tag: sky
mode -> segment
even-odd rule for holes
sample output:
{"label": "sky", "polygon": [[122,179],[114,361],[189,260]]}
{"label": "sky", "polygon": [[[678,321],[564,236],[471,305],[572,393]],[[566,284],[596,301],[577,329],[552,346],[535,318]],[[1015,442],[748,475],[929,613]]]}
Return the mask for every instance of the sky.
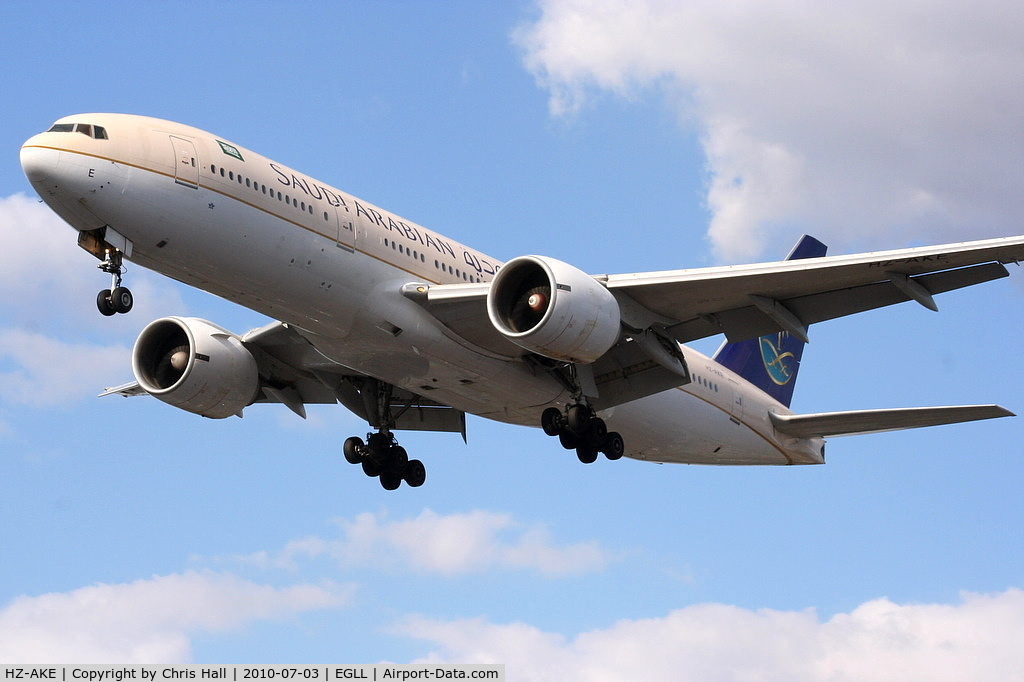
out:
{"label": "sky", "polygon": [[[829,441],[824,467],[720,468],[604,460],[585,466],[539,431],[469,418],[467,445],[451,434],[403,434],[402,444],[428,467],[425,486],[389,493],[342,459],[341,444],[368,429],[341,406],[311,406],[305,422],[280,405],[253,406],[242,419],[206,420],[148,398],[95,397],[103,388],[131,380],[130,347],[148,321],[167,314],[198,316],[240,333],[267,323],[260,315],[132,266],[126,276],[137,301],[131,314],[102,318],[94,294],[109,281],[63,223],[38,201],[17,162],[20,144],[66,114],[109,110],[162,117],[203,128],[500,259],[540,252],[597,275],[782,259],[802,232],[816,235],[838,254],[1024,233],[1024,7],[1014,2],[645,2],[631,1],[106,3],[91,8],[58,0],[46,4],[4,3],[1,8],[0,232],[4,243],[0,327],[0,662],[245,663],[501,662],[510,680],[961,680],[1006,679],[1024,669],[1024,512],[1021,418]],[[939,314],[908,304],[813,326],[793,406],[797,412],[993,402],[1024,413],[1024,360],[1016,348],[1024,330],[1024,274],[1011,264],[1011,278],[939,297]],[[718,338],[695,344],[710,353]]]}

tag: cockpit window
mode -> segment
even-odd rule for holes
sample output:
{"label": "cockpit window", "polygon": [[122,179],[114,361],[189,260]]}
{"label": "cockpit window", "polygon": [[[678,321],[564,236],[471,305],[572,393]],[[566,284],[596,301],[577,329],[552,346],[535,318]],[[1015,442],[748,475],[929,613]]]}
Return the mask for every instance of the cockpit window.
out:
{"label": "cockpit window", "polygon": [[57,132],[61,133],[68,132],[78,132],[95,139],[108,139],[107,133],[104,127],[90,124],[78,123],[56,123],[46,132]]}

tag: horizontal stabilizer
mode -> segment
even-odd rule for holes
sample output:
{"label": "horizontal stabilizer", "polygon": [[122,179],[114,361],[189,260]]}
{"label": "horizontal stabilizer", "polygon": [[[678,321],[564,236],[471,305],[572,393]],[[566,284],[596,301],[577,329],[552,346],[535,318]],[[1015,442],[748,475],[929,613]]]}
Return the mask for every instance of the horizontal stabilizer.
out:
{"label": "horizontal stabilizer", "polygon": [[833,437],[890,431],[949,424],[1003,417],[1016,416],[1012,412],[998,405],[969,405],[914,408],[880,409],[796,415],[771,414],[771,419],[777,431],[787,435],[804,438],[819,437]]}

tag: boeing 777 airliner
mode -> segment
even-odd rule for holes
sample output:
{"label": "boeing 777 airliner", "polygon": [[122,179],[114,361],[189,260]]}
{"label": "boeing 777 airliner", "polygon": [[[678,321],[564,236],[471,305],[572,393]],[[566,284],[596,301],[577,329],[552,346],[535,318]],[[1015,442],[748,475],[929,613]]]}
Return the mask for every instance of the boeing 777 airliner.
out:
{"label": "boeing 777 airliner", "polygon": [[[1012,415],[999,405],[981,405],[795,414],[788,408],[810,324],[908,300],[936,310],[934,295],[1008,276],[1004,264],[1024,260],[1024,236],[828,258],[823,244],[805,235],[783,262],[615,275],[590,275],[567,263],[538,254],[500,261],[211,133],[174,122],[125,114],[82,114],[60,119],[47,131],[31,137],[21,149],[21,166],[40,197],[78,232],[78,244],[98,258],[111,283],[96,298],[103,315],[129,312],[134,298],[122,279],[125,259],[279,320],[240,336],[197,317],[163,317],[144,327],[132,351],[133,381],[103,394],[148,395],[204,417],[226,418],[257,402],[279,402],[304,417],[306,404],[339,402],[369,423],[371,433],[344,441],[343,456],[388,489],[424,484],[425,468],[398,444],[396,430],[433,430],[466,434],[466,413],[509,423],[538,426],[586,463],[625,456],[647,461],[734,465],[823,463],[825,437],[952,423]],[[683,344],[720,333],[727,341],[712,359]]]}

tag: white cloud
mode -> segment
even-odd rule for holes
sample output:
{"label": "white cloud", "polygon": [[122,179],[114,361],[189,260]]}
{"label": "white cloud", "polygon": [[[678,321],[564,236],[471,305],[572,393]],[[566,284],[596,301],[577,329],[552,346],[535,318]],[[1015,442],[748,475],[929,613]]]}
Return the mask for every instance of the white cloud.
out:
{"label": "white cloud", "polygon": [[73,286],[87,283],[85,279],[95,279],[96,273],[80,266],[88,263],[91,257],[76,247],[75,231],[40,201],[21,194],[0,198],[0,232],[4,237],[7,255],[4,266],[0,271],[0,282],[5,288],[60,279]]}
{"label": "white cloud", "polygon": [[607,628],[583,633],[571,639],[521,623],[495,625],[480,619],[444,622],[411,616],[397,625],[396,632],[428,642],[437,647],[424,662],[505,663],[508,679],[602,681],[652,679],[817,681],[822,680],[897,680],[904,682],[943,680],[1000,680],[1016,678],[1024,668],[1024,591],[1013,589],[997,595],[964,594],[960,604],[898,605],[884,598],[866,603],[852,611],[821,622],[812,610],[794,612],[751,610],[717,604],[699,605],[677,610],[662,618],[620,621]]}
{"label": "white cloud", "polygon": [[74,334],[77,339],[84,329],[101,332],[105,336],[127,337],[135,334],[145,321],[172,312],[180,314],[185,309],[175,285],[128,262],[125,283],[135,292],[135,306],[130,314],[105,318],[95,308],[96,293],[110,285],[109,276],[96,268],[99,261],[77,246],[76,232],[45,205],[20,193],[5,198],[0,197],[0,234],[5,246],[4,268],[0,268],[0,287],[7,292],[17,292],[5,298],[4,317],[0,326],[25,328],[33,331],[46,330],[53,335]]}
{"label": "white cloud", "polygon": [[348,603],[350,589],[330,583],[279,588],[253,583],[228,574],[190,571],[115,585],[98,584],[69,592],[17,598],[0,610],[0,661],[8,663],[34,661],[77,663],[184,663],[190,660],[190,634],[200,632],[222,632],[236,629],[254,621],[286,618],[310,610],[338,608]]}
{"label": "white cloud", "polygon": [[[41,407],[55,406],[83,398],[95,397],[103,387],[118,383],[117,378],[124,376],[126,369],[130,373],[130,350],[124,346],[105,346],[65,343],[37,333],[0,329],[0,402]],[[14,366],[6,371],[2,369],[5,360]]]}
{"label": "white cloud", "polygon": [[390,569],[410,567],[418,571],[451,576],[497,570],[527,570],[550,576],[574,575],[603,569],[612,557],[594,541],[560,546],[554,542],[545,526],[520,524],[509,515],[483,511],[442,515],[427,509],[414,518],[395,521],[370,513],[361,513],[351,520],[341,519],[337,521],[343,537],[339,539],[325,539],[313,536],[290,542],[277,554],[262,552],[240,558],[246,562],[265,567],[296,569],[299,561],[329,556],[343,566],[366,565]]}
{"label": "white cloud", "polygon": [[599,91],[631,98],[655,88],[670,98],[684,124],[700,131],[709,175],[706,199],[713,216],[707,233],[720,256],[729,260],[756,258],[768,242],[788,241],[804,228],[837,245],[896,246],[910,238],[947,239],[1018,230],[1017,217],[1024,209],[1021,164],[1024,142],[1019,123],[1024,114],[1024,9],[1010,2],[891,2],[879,0],[836,5],[790,0],[721,3],[710,0],[682,3],[653,0],[541,0],[540,20],[515,33],[527,66],[551,94],[551,111],[558,116],[577,112]]}
{"label": "white cloud", "polygon": [[[130,347],[144,322],[169,312],[184,313],[184,306],[174,287],[134,267],[128,281],[136,295],[136,306],[131,315],[105,318],[95,308],[95,293],[109,284],[109,278],[95,267],[98,261],[77,247],[75,232],[43,204],[19,194],[0,199],[0,232],[7,256],[0,272],[0,288],[17,294],[7,296],[0,324],[0,403],[50,407],[96,396],[104,386],[116,385],[131,378]],[[91,336],[102,340],[96,343],[85,340]]]}

